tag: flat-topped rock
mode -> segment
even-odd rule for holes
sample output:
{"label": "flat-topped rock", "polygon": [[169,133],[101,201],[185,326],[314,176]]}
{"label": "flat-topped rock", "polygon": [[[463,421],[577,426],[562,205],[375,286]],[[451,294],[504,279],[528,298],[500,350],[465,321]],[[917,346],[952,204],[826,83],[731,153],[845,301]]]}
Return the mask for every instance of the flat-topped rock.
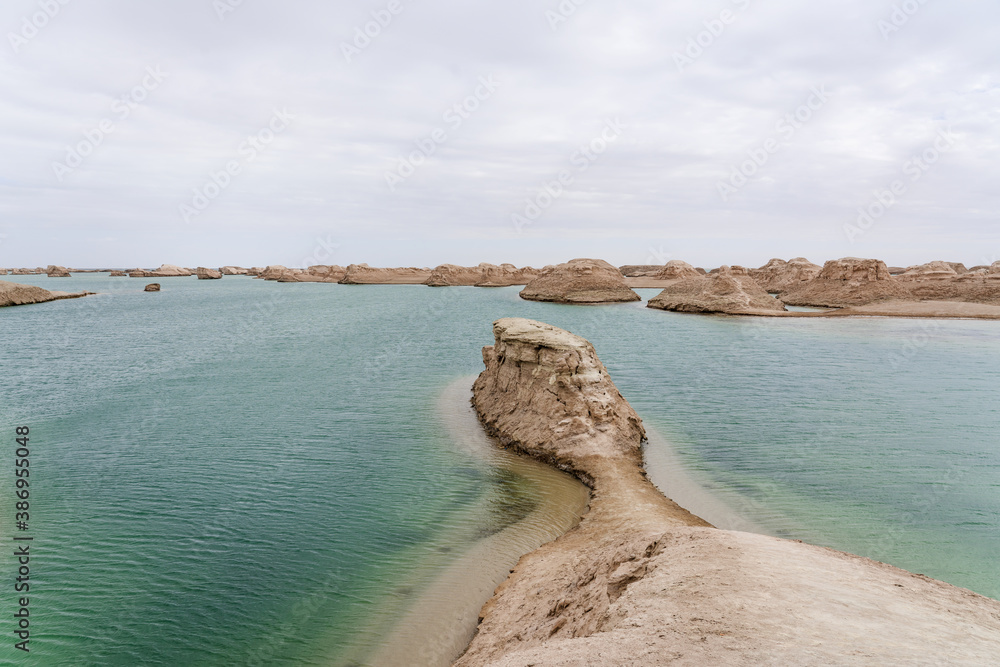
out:
{"label": "flat-topped rock", "polygon": [[257,278],[265,280],[276,281],[280,279],[282,275],[289,271],[289,269],[282,265],[269,265],[257,272]]}
{"label": "flat-topped rock", "polygon": [[704,276],[699,276],[678,281],[668,286],[658,295],[649,301],[647,307],[679,312],[702,313],[749,314],[766,313],[785,310],[783,303],[771,296],[752,279],[745,268],[723,266]]}
{"label": "flat-topped rock", "polygon": [[146,272],[146,277],[188,277],[193,275],[194,273],[189,269],[170,264],[163,264],[157,269],[151,272]]}
{"label": "flat-topped rock", "polygon": [[345,277],[339,282],[343,284],[359,285],[366,284],[424,284],[431,275],[432,270],[428,268],[406,267],[387,268],[371,267],[365,263],[351,264],[347,268]]}
{"label": "flat-topped rock", "polygon": [[907,299],[910,295],[906,288],[894,277],[890,274],[887,266],[881,260],[852,258],[827,261],[817,277],[799,286],[782,293],[781,298],[786,304],[795,306],[840,307],[856,306],[892,300]]}
{"label": "flat-topped rock", "polygon": [[799,257],[787,261],[777,258],[772,259],[762,267],[750,270],[751,277],[767,292],[781,294],[799,286],[819,276],[823,268],[811,262],[805,258]]}
{"label": "flat-topped rock", "polygon": [[519,293],[522,298],[528,300],[564,303],[587,304],[637,301],[642,299],[625,282],[624,278],[617,268],[602,260],[581,258],[545,269]]}
{"label": "flat-topped rock", "polygon": [[197,276],[198,280],[216,280],[220,279],[224,276],[221,271],[216,270],[204,267],[197,267],[195,272]]}
{"label": "flat-topped rock", "polygon": [[324,283],[339,283],[346,275],[346,268],[338,265],[316,265],[303,269],[289,269],[283,272],[278,278],[278,282],[285,283],[297,282]]}
{"label": "flat-topped rock", "polygon": [[113,270],[112,272],[111,270],[109,277],[127,277],[127,274],[123,271],[117,270]]}
{"label": "flat-topped rock", "polygon": [[507,263],[497,265],[486,263],[482,263],[477,267],[481,273],[480,280],[474,285],[480,287],[503,287],[528,284],[540,275],[541,271],[530,266],[520,267]]}

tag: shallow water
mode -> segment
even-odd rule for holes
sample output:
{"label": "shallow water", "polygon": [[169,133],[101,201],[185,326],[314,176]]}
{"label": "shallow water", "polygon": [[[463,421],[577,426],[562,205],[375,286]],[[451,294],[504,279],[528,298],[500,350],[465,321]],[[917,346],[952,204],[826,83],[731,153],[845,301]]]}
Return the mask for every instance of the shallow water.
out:
{"label": "shallow water", "polygon": [[[14,425],[32,427],[32,530],[39,562],[33,576],[32,642],[47,665],[326,664],[368,660],[449,569],[537,507],[541,491],[535,483],[461,445],[439,406],[451,383],[479,372],[493,319],[518,314],[564,327],[591,340],[621,391],[651,428],[650,457],[665,451],[711,496],[705,519],[732,527],[759,530],[854,551],[999,598],[1000,454],[997,384],[1000,373],[1000,324],[991,322],[865,319],[791,320],[686,316],[645,309],[642,304],[578,307],[521,301],[516,288],[493,289],[279,284],[234,277],[218,281],[163,279],[161,294],[142,293],[146,281],[81,274],[69,279],[6,277],[52,289],[101,291],[103,296],[0,310],[1,434],[12,446]],[[10,476],[0,476],[0,495],[12,498]],[[5,447],[0,465],[13,469],[13,448]],[[10,645],[2,647],[0,660],[15,661]],[[12,573],[12,558],[4,553],[0,569]]]}

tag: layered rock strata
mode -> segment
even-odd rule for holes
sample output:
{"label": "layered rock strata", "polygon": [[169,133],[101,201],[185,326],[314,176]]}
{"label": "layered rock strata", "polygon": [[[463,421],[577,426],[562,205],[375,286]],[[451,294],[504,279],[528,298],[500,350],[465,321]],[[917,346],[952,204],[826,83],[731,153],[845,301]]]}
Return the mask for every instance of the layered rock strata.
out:
{"label": "layered rock strata", "polygon": [[817,277],[781,294],[781,298],[786,304],[795,306],[838,307],[859,306],[893,300],[905,300],[910,298],[910,293],[889,271],[884,262],[873,259],[843,258],[843,259],[827,261]]}

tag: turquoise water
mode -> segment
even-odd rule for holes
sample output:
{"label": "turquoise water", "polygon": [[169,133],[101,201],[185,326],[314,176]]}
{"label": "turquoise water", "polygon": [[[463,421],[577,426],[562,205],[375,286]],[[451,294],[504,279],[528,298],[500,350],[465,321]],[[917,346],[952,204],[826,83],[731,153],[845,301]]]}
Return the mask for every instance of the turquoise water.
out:
{"label": "turquoise water", "polygon": [[[31,276],[7,278],[52,289],[100,291],[99,297],[0,310],[0,438],[8,440],[0,464],[12,471],[14,426],[31,427],[32,658],[45,665],[118,665],[341,664],[359,657],[357,634],[388,608],[406,609],[421,591],[397,584],[417,570],[444,566],[522,513],[533,491],[453,446],[435,408],[442,391],[456,379],[479,372],[494,318],[518,314],[564,327],[591,340],[622,392],[651,428],[665,435],[694,477],[767,532],[852,551],[1000,598],[995,554],[1000,552],[1000,409],[996,392],[1000,371],[1000,323],[965,321],[708,318],[652,311],[639,304],[579,308],[521,301],[515,289],[280,284],[230,276],[219,282],[164,278],[161,294],[142,293],[146,281],[80,274],[68,280]],[[22,665],[7,625],[0,662]],[[11,475],[1,475],[0,503],[13,504]],[[3,617],[11,619],[13,591],[1,595]],[[5,549],[1,569],[12,574],[15,565]],[[9,543],[12,525],[4,518],[1,537]]]}

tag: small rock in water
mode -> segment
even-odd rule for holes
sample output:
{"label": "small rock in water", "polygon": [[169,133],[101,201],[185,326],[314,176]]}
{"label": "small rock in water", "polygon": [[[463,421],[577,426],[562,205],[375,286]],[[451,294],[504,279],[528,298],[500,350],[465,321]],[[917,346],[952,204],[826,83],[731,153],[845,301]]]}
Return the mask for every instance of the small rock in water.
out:
{"label": "small rock in water", "polygon": [[161,288],[160,284],[156,283],[152,283],[147,285],[144,289],[144,291],[149,292],[160,292]]}

